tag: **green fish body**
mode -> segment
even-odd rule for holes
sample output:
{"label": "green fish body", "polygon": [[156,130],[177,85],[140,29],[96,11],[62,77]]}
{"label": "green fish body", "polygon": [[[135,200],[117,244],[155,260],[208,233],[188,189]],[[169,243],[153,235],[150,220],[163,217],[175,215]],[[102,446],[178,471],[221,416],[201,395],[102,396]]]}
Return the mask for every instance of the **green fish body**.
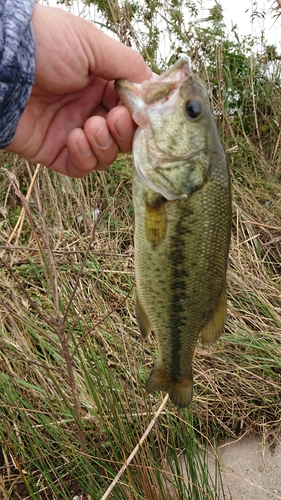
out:
{"label": "green fish body", "polygon": [[158,360],[149,377],[145,387],[148,392],[161,391],[168,392],[171,400],[178,407],[187,407],[192,399],[193,385],[192,361],[199,334],[204,344],[214,342],[221,335],[226,319],[226,272],[231,230],[231,194],[228,168],[205,87],[198,77],[189,68],[186,58],[182,58],[171,68],[157,79],[138,85],[122,80],[115,82],[123,103],[129,107],[139,127],[135,135],[133,150],[134,163],[133,178],[133,196],[135,220],[135,271],[137,291],[136,304],[136,315],[139,328],[143,337],[148,339],[151,329],[155,331],[158,347]]}

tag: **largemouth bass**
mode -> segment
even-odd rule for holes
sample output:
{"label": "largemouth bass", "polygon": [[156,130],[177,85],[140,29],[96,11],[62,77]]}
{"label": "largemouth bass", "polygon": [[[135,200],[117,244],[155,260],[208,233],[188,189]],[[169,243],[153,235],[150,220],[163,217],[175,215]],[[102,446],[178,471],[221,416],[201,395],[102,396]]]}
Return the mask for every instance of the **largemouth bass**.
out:
{"label": "largemouth bass", "polygon": [[133,172],[133,194],[135,225],[135,234],[136,318],[143,338],[148,338],[151,330],[155,331],[158,347],[158,360],[147,381],[146,388],[147,392],[162,391],[168,392],[171,400],[178,407],[188,407],[193,395],[193,374],[192,363],[197,340],[200,334],[204,345],[217,340],[223,329],[226,318],[226,272],[231,230],[231,194],[228,168],[206,89],[201,81],[189,68],[186,57],[179,59],[166,73],[138,85],[124,80],[117,80],[116,86],[123,104],[129,108],[135,121],[139,126],[134,137],[133,150],[134,167]]}

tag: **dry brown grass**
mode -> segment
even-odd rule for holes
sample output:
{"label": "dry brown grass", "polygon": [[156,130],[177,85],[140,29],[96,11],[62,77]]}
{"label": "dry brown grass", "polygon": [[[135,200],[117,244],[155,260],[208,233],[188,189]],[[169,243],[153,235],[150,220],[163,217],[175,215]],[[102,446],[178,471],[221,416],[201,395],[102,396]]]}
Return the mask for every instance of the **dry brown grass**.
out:
{"label": "dry brown grass", "polygon": [[[52,485],[54,498],[61,498],[56,491],[65,492],[63,498],[68,498],[71,491],[87,491],[87,475],[92,471],[97,478],[91,488],[96,491],[111,480],[110,467],[117,471],[123,459],[129,454],[149,422],[151,414],[161,403],[160,397],[147,395],[143,389],[144,382],[155,359],[155,342],[142,344],[136,325],[133,301],[133,237],[130,176],[131,162],[129,157],[121,157],[108,173],[95,174],[82,181],[75,181],[57,176],[40,167],[33,180],[35,169],[20,159],[2,155],[0,248],[1,262],[1,336],[0,340],[1,390],[6,391],[1,403],[1,436],[3,453],[4,491],[10,486],[31,472],[42,485],[40,498],[50,498],[49,493],[43,496],[48,481]],[[151,499],[157,486],[159,498],[167,498],[159,485],[159,474],[167,469],[166,460],[171,448],[180,456],[187,429],[197,430],[211,442],[213,437],[234,436],[255,431],[273,442],[280,433],[281,357],[281,283],[280,275],[281,197],[277,180],[281,170],[265,161],[256,168],[260,156],[252,151],[252,168],[245,169],[237,159],[238,149],[228,152],[233,181],[233,233],[228,275],[228,317],[225,333],[215,345],[207,349],[198,346],[195,362],[195,394],[192,411],[180,413],[168,404],[166,417],[161,417],[140,458],[135,459],[133,476],[128,475],[129,484],[116,491],[116,498],[150,484],[152,491],[143,490],[143,498]],[[63,466],[59,473],[57,462],[62,450],[70,449],[77,471],[69,475]],[[81,479],[80,455],[89,454],[86,477]],[[12,233],[22,208],[25,212],[22,225],[17,234]],[[92,218],[92,210],[97,207],[102,211],[96,228]],[[45,441],[49,453],[36,457],[36,449],[41,450]],[[31,470],[26,471],[28,458],[32,457]],[[33,183],[33,188],[27,203],[28,187]]]}

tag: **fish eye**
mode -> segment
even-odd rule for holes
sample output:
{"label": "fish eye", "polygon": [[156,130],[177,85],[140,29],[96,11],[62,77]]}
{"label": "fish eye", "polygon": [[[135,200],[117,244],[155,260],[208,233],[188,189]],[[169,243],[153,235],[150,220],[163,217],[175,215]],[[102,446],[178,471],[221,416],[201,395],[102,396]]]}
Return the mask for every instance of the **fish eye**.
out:
{"label": "fish eye", "polygon": [[194,99],[192,99],[186,103],[185,109],[187,114],[190,118],[194,119],[199,117],[201,113],[201,103]]}

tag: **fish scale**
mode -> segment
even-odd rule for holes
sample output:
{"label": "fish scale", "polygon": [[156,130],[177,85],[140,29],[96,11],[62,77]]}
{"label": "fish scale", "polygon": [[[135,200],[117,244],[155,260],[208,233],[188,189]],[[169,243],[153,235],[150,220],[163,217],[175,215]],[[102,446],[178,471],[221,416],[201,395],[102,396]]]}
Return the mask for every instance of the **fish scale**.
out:
{"label": "fish scale", "polygon": [[[214,342],[220,335],[226,319],[226,270],[230,239],[231,215],[231,198],[228,168],[205,88],[196,75],[189,69],[186,59],[181,59],[169,70],[159,77],[161,90],[157,96],[157,80],[150,89],[148,81],[143,86],[117,80],[117,88],[124,103],[131,109],[135,121],[141,125],[136,134],[133,149],[134,164],[133,177],[133,194],[135,225],[135,235],[136,315],[140,331],[144,339],[148,337],[151,330],[155,331],[158,348],[158,360],[147,381],[146,388],[147,392],[168,391],[171,401],[178,407],[188,406],[192,398],[193,388],[193,372],[192,365],[197,339],[200,334],[204,343]],[[187,104],[201,112],[193,121],[186,113]],[[173,137],[175,130],[177,134],[173,147]],[[165,82],[167,82],[167,92],[165,95]],[[146,121],[142,118],[146,112]],[[138,107],[139,98],[142,102]]]}
{"label": "fish scale", "polygon": [[[229,233],[229,225],[226,215],[229,210],[229,200],[223,193],[214,206],[207,202],[214,189],[217,195],[217,188],[210,183],[203,190],[197,191],[187,200],[166,202],[167,234],[156,249],[146,237],[145,222],[145,204],[146,194],[149,188],[139,181],[138,177],[135,173],[133,182],[134,190],[135,232],[135,266],[137,294],[156,334],[158,346],[158,363],[147,383],[146,388],[149,392],[162,389],[170,383],[170,378],[175,381],[183,381],[190,389],[187,400],[185,390],[183,401],[181,397],[182,390],[169,393],[172,400],[177,406],[186,406],[192,397],[192,361],[199,332],[213,312],[221,294],[225,289],[226,258],[217,260],[217,257]],[[154,388],[155,380],[154,375],[159,369],[168,374],[169,382],[163,375],[158,389]],[[206,231],[202,231],[202,211],[205,215]]]}

